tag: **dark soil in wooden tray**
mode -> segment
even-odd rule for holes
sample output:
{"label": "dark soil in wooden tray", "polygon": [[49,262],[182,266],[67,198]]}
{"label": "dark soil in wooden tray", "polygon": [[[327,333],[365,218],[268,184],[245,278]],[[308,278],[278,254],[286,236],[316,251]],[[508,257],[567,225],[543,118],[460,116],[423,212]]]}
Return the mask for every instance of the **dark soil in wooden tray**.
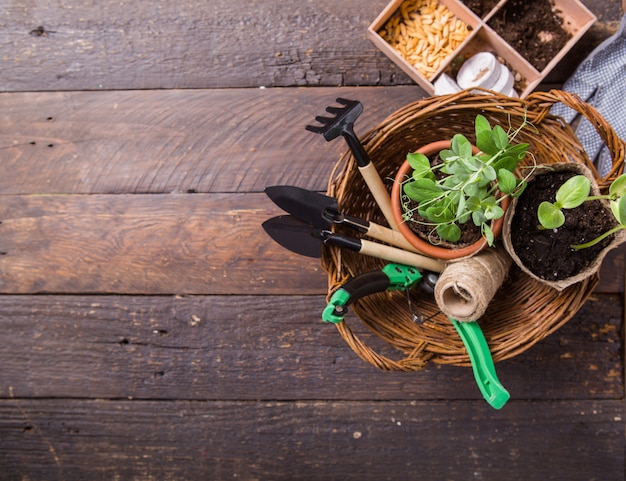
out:
{"label": "dark soil in wooden tray", "polygon": [[499,0],[463,0],[463,3],[478,16],[481,18],[483,18],[497,5]]}
{"label": "dark soil in wooden tray", "polygon": [[494,15],[486,24],[490,27],[524,58],[539,71],[543,70],[547,65],[563,48],[571,37],[570,33],[563,28],[562,12],[555,8],[550,0],[508,0]]}
{"label": "dark soil in wooden tray", "polygon": [[552,230],[538,230],[537,210],[540,203],[544,201],[554,202],[557,188],[574,174],[570,172],[549,172],[537,176],[528,186],[524,193],[519,199],[511,226],[511,240],[516,253],[523,263],[540,278],[551,281],[568,278],[581,272],[591,264],[601,250],[610,243],[612,236],[592,247],[576,251],[569,246],[591,241],[617,224],[616,221],[599,201],[587,201],[577,208],[564,210],[566,221],[562,227]]}

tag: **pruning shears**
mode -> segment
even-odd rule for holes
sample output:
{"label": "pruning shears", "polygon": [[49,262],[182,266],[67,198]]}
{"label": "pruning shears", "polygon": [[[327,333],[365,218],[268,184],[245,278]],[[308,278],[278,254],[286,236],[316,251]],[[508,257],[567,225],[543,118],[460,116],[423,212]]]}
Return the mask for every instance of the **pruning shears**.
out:
{"label": "pruning shears", "polygon": [[383,269],[362,274],[349,280],[334,292],[322,314],[322,321],[336,323],[342,322],[348,310],[348,306],[362,297],[378,292],[408,289],[416,285],[422,278],[422,274],[416,268],[399,264],[387,264]]}
{"label": "pruning shears", "polygon": [[[322,321],[333,323],[342,323],[347,313],[349,305],[368,295],[378,292],[410,289],[419,283],[423,276],[416,268],[399,264],[387,264],[383,269],[362,274],[349,280],[334,292],[322,314]],[[509,399],[510,395],[500,382],[497,376],[490,350],[480,326],[476,321],[468,322],[460,322],[450,317],[448,318],[461,338],[470,358],[474,376],[480,391],[487,403],[496,409],[502,408]],[[433,276],[426,275],[427,282],[433,283]]]}

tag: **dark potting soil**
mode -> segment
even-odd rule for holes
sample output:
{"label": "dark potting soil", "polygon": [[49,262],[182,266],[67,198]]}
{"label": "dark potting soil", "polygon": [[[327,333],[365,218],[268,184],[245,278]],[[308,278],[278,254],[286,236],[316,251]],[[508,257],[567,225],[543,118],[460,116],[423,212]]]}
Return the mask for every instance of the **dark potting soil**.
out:
{"label": "dark potting soil", "polygon": [[493,29],[511,46],[539,71],[543,70],[546,66],[562,49],[571,37],[570,33],[563,28],[562,12],[555,8],[550,0],[508,0],[502,7],[487,23]]}
{"label": "dark potting soil", "polygon": [[478,16],[483,19],[497,4],[500,0],[463,0],[463,3]]}
{"label": "dark potting soil", "polygon": [[[471,245],[480,239],[481,235],[480,228],[474,224],[471,220],[463,224],[457,224],[461,230],[461,237],[458,242],[453,243],[443,240],[438,236],[432,225],[428,225],[428,221],[419,215],[416,209],[411,220],[406,223],[414,233],[424,240],[434,245],[443,247],[454,248],[462,248]],[[418,204],[414,201],[410,201],[409,206],[412,210],[417,208]]]}
{"label": "dark potting soil", "polygon": [[511,227],[511,241],[518,256],[528,269],[542,279],[553,281],[568,278],[581,272],[591,264],[598,254],[611,240],[611,236],[594,246],[576,251],[571,246],[591,241],[617,224],[614,218],[602,205],[600,201],[589,201],[576,208],[563,210],[566,221],[562,227],[552,230],[538,230],[537,209],[542,201],[554,202],[557,188],[575,174],[568,172],[548,172],[539,175],[532,181],[518,201]]}

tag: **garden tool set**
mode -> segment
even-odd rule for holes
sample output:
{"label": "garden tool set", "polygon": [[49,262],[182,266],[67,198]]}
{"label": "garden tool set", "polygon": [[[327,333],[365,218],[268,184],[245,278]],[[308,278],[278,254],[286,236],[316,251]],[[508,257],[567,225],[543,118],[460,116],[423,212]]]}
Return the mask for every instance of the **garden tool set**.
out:
{"label": "garden tool set", "polygon": [[[434,292],[437,304],[453,325],[468,353],[476,382],[485,400],[495,409],[499,409],[509,400],[509,394],[498,380],[489,347],[477,321],[506,275],[510,263],[501,249],[490,249],[476,257],[449,263],[419,253],[396,229],[391,212],[389,195],[362,145],[354,133],[353,124],[363,109],[360,102],[340,98],[336,100],[344,107],[328,107],[327,111],[336,117],[315,117],[323,126],[306,126],[307,130],[322,134],[328,142],[341,134],[346,140],[369,189],[391,228],[346,214],[340,210],[337,199],[326,195],[293,186],[272,186],[265,189],[266,194],[278,206],[289,214],[273,217],[263,223],[263,227],[270,237],[282,246],[301,255],[320,258],[325,243],[391,262],[379,270],[364,273],[351,278],[334,291],[322,315],[323,322],[342,323],[350,305],[369,295],[387,291],[409,290],[420,284],[428,296]],[[475,285],[476,292],[462,283],[464,277],[483,265],[487,267],[495,263],[502,274],[487,282],[480,282]],[[354,236],[334,231],[333,226],[343,226],[356,232]],[[367,236],[380,242],[363,238]]]}

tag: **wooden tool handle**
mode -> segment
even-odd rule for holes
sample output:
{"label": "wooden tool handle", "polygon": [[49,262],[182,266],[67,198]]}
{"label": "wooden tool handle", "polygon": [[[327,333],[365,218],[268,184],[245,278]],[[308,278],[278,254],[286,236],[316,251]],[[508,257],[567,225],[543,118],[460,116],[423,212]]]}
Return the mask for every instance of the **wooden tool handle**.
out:
{"label": "wooden tool handle", "polygon": [[365,181],[377,204],[390,226],[394,230],[398,230],[398,227],[393,215],[389,194],[384,185],[374,165],[371,162],[363,167],[358,167]]}
{"label": "wooden tool handle", "polygon": [[367,232],[367,235],[375,239],[379,240],[408,251],[419,253],[419,250],[414,247],[400,232],[385,227],[375,223],[370,222]]}
{"label": "wooden tool handle", "polygon": [[411,252],[362,239],[360,253],[397,263],[415,267],[421,270],[426,270],[434,272],[442,272],[446,265],[443,261],[431,258]]}

